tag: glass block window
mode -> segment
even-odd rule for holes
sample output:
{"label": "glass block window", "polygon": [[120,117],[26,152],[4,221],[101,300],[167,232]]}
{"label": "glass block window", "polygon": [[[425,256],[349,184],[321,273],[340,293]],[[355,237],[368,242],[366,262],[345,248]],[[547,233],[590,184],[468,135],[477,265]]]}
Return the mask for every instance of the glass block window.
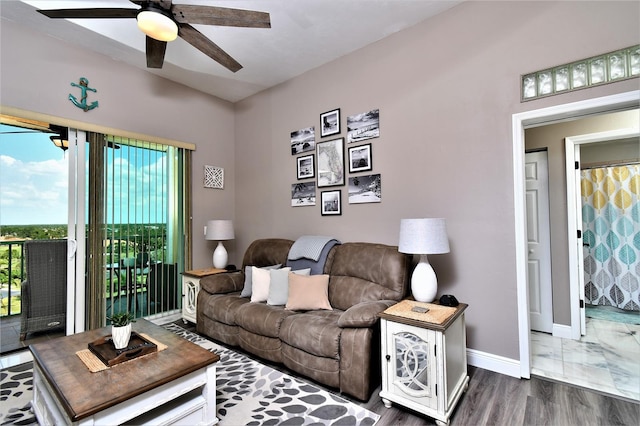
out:
{"label": "glass block window", "polygon": [[593,57],[548,69],[526,74],[521,77],[521,100],[525,101],[593,86],[623,80],[640,76],[640,44],[632,47]]}

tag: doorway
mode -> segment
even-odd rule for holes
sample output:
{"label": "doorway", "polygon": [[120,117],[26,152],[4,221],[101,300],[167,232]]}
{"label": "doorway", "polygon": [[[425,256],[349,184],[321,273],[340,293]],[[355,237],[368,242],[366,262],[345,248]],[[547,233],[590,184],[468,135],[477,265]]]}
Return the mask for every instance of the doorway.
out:
{"label": "doorway", "polygon": [[[554,257],[554,265],[566,263],[576,279],[571,285],[582,293],[579,298],[587,304],[590,299],[584,297],[585,281],[602,285],[607,283],[615,288],[614,276],[619,276],[620,293],[615,295],[614,300],[624,293],[626,302],[630,296],[624,289],[626,280],[633,282],[634,265],[627,269],[622,262],[635,256],[625,256],[624,242],[635,235],[630,200],[619,192],[631,191],[631,174],[622,173],[629,168],[620,164],[632,161],[640,155],[640,141],[627,139],[638,131],[611,130],[577,136],[563,137],[565,135],[605,128],[609,129],[620,128],[626,123],[638,124],[638,110],[606,114],[566,123],[549,125],[537,132],[527,131],[527,144],[539,142],[540,136],[549,144],[555,144],[555,182],[550,182],[559,193],[566,177],[566,196],[562,194],[568,206],[556,206],[553,218],[557,230],[566,213],[570,218],[567,223],[575,224],[555,240],[564,246],[565,253]],[[633,324],[633,312],[619,319],[612,315],[594,315],[591,310],[586,321],[583,315],[585,309],[581,309],[580,323],[563,326],[567,332],[550,334],[531,331],[532,369],[531,374],[640,401],[640,372],[637,367],[637,360],[640,355],[640,343],[634,337],[640,330],[640,326]],[[597,171],[599,194],[594,201],[595,190],[588,191],[584,180],[585,168],[588,176],[593,179],[591,171]],[[600,170],[592,167],[614,162],[618,167],[612,168],[613,175],[608,178]],[[584,204],[580,189],[585,189],[584,195],[591,193],[590,203]],[[605,295],[601,290],[593,291],[608,300],[603,303],[611,303],[608,288]],[[623,254],[619,261],[612,260],[614,246],[616,254]],[[605,238],[594,245],[595,236],[601,234]],[[623,212],[617,208],[620,200],[627,209]],[[561,302],[560,309],[569,307],[566,300]],[[573,246],[573,253],[570,257],[567,242]],[[578,338],[572,338],[571,331],[574,327]],[[564,274],[560,279],[565,278],[558,286],[567,285]],[[583,244],[590,244],[592,248],[584,247],[584,258],[582,252]],[[578,217],[584,211],[586,222]],[[577,230],[582,231],[582,238],[577,238]],[[578,160],[580,166],[576,169],[574,160]]]}
{"label": "doorway", "polygon": [[[518,317],[520,360],[520,376],[529,379],[531,371],[531,361],[529,303],[527,280],[528,273],[527,268],[528,255],[527,244],[526,209],[524,167],[525,129],[554,122],[574,120],[581,117],[637,108],[640,100],[640,91],[633,91],[615,95],[514,114],[512,118],[513,143],[514,185],[514,210],[516,254],[516,277],[517,281]],[[571,323],[575,323],[579,315],[579,305],[571,306]]]}
{"label": "doorway", "polygon": [[[582,192],[589,192],[584,184],[589,183],[590,179],[585,180],[585,175],[581,172],[585,167],[610,165],[622,161],[637,160],[640,155],[640,148],[638,144],[639,130],[632,128],[625,128],[568,137],[565,139],[567,180],[568,224],[575,224],[575,228],[583,237],[569,240],[569,252],[570,286],[577,289],[580,302],[579,323],[572,322],[572,338],[578,338],[586,333],[585,316],[585,304],[590,302],[592,298],[585,298],[585,285],[590,281],[596,281],[603,287],[605,282],[622,281],[624,287],[638,281],[633,273],[616,280],[614,276],[622,273],[619,262],[609,263],[606,269],[600,264],[600,272],[593,270],[595,276],[585,280],[585,268],[589,266],[598,267],[597,259],[603,260],[613,254],[612,247],[622,242],[620,233],[635,234],[630,206],[632,190],[630,180],[621,191],[615,191],[616,175],[623,169],[609,169],[610,174],[615,178],[600,176],[606,169],[600,168],[598,174],[606,183],[607,191],[611,191],[611,203],[606,202],[604,193],[600,193],[596,203],[601,209],[588,209],[583,203]],[[607,295],[601,295],[609,301],[603,303],[614,307],[622,291],[612,296],[611,292],[618,288],[614,283]],[[589,220],[589,229],[584,229],[583,211],[586,213],[600,211],[602,218]],[[621,253],[623,258],[629,259],[638,257],[632,246],[622,247],[633,251]],[[614,220],[615,216],[620,216],[615,230],[608,219]],[[582,161],[582,149],[588,152],[595,152]],[[596,235],[607,234],[598,240],[604,240],[605,244],[596,244]],[[590,245],[595,250],[592,257]],[[594,164],[594,159],[601,160]],[[606,151],[614,153],[606,155]]]}

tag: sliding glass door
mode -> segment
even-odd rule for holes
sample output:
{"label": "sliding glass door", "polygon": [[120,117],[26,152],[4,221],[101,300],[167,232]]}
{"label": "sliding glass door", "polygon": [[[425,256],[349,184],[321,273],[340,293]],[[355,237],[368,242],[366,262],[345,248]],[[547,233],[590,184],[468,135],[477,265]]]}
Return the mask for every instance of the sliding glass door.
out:
{"label": "sliding glass door", "polygon": [[[157,317],[176,312],[181,304],[181,289],[177,273],[190,266],[190,148],[115,136],[55,125],[46,121],[0,115],[1,150],[0,227],[2,242],[0,253],[0,275],[2,288],[3,316],[20,315],[20,284],[24,279],[23,242],[30,239],[68,238],[67,271],[67,333],[71,334],[106,325],[108,316],[127,309],[138,317]],[[54,137],[61,140],[54,146]]]}
{"label": "sliding glass door", "polygon": [[92,329],[115,313],[129,311],[137,317],[144,317],[164,315],[179,308],[181,291],[178,278],[178,271],[184,270],[185,222],[184,176],[188,168],[188,151],[176,147],[133,139],[90,133],[89,138],[87,197],[87,223],[88,319]]}

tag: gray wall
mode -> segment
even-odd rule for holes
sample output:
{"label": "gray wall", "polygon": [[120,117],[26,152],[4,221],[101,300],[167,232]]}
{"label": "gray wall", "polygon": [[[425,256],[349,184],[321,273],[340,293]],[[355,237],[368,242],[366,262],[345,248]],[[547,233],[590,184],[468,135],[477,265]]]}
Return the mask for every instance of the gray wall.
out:
{"label": "gray wall", "polygon": [[[549,171],[549,198],[553,294],[553,320],[555,324],[571,325],[570,311],[569,260],[567,235],[568,231],[567,225],[566,162],[564,137],[595,133],[624,128],[638,127],[640,120],[640,112],[635,110],[585,118],[578,120],[528,129],[525,132],[525,149],[547,148]],[[635,159],[640,155],[639,148],[636,144]],[[581,152],[587,149],[583,147]]]}
{"label": "gray wall", "polygon": [[[0,76],[0,105],[113,128],[116,135],[118,129],[195,144],[197,149],[193,156],[193,265],[198,268],[210,266],[214,243],[203,239],[203,229],[207,220],[217,218],[232,218],[234,214],[235,183],[233,178],[235,165],[234,148],[234,112],[232,104],[103,56],[25,29],[16,23],[3,19],[0,26],[1,71]],[[87,113],[77,108],[68,100],[68,93],[74,93],[70,83],[77,82],[80,77],[89,78],[90,86],[99,90],[88,98],[99,101],[99,107]],[[226,178],[224,190],[204,189],[203,184],[204,164],[224,167]],[[230,255],[234,256],[233,247],[229,247]]]}
{"label": "gray wall", "polygon": [[[240,253],[254,238],[274,236],[294,238],[302,234],[328,234],[345,241],[373,241],[397,245],[400,218],[414,217],[446,217],[451,246],[450,254],[429,256],[439,279],[439,293],[452,293],[470,306],[467,312],[468,347],[519,360],[515,255],[511,118],[515,113],[639,88],[637,79],[520,104],[519,75],[640,43],[638,2],[469,2],[456,7],[443,14],[236,104],[236,247]],[[296,180],[295,157],[290,154],[289,139],[291,131],[319,124],[319,113],[341,107],[343,136],[346,128],[346,116],[380,108],[381,137],[372,141],[374,173],[382,174],[382,203],[349,205],[343,189],[343,215],[338,217],[321,217],[319,206],[290,208],[290,187]]]}

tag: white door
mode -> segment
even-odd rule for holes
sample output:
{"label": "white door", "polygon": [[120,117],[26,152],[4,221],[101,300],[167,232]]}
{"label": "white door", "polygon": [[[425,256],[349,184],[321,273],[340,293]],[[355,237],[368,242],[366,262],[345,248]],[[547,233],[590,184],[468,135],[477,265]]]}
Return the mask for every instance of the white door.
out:
{"label": "white door", "polygon": [[532,330],[551,333],[553,326],[550,233],[549,202],[548,163],[546,151],[530,152],[525,154],[525,191],[527,226],[528,260],[527,274],[529,295],[530,321]]}
{"label": "white door", "polygon": [[85,246],[85,203],[78,200],[85,200],[86,164],[85,158],[86,140],[86,132],[68,128],[69,141],[68,156],[69,177],[68,202],[68,252],[67,275],[67,335],[73,334],[85,331],[85,275],[86,271]]}

